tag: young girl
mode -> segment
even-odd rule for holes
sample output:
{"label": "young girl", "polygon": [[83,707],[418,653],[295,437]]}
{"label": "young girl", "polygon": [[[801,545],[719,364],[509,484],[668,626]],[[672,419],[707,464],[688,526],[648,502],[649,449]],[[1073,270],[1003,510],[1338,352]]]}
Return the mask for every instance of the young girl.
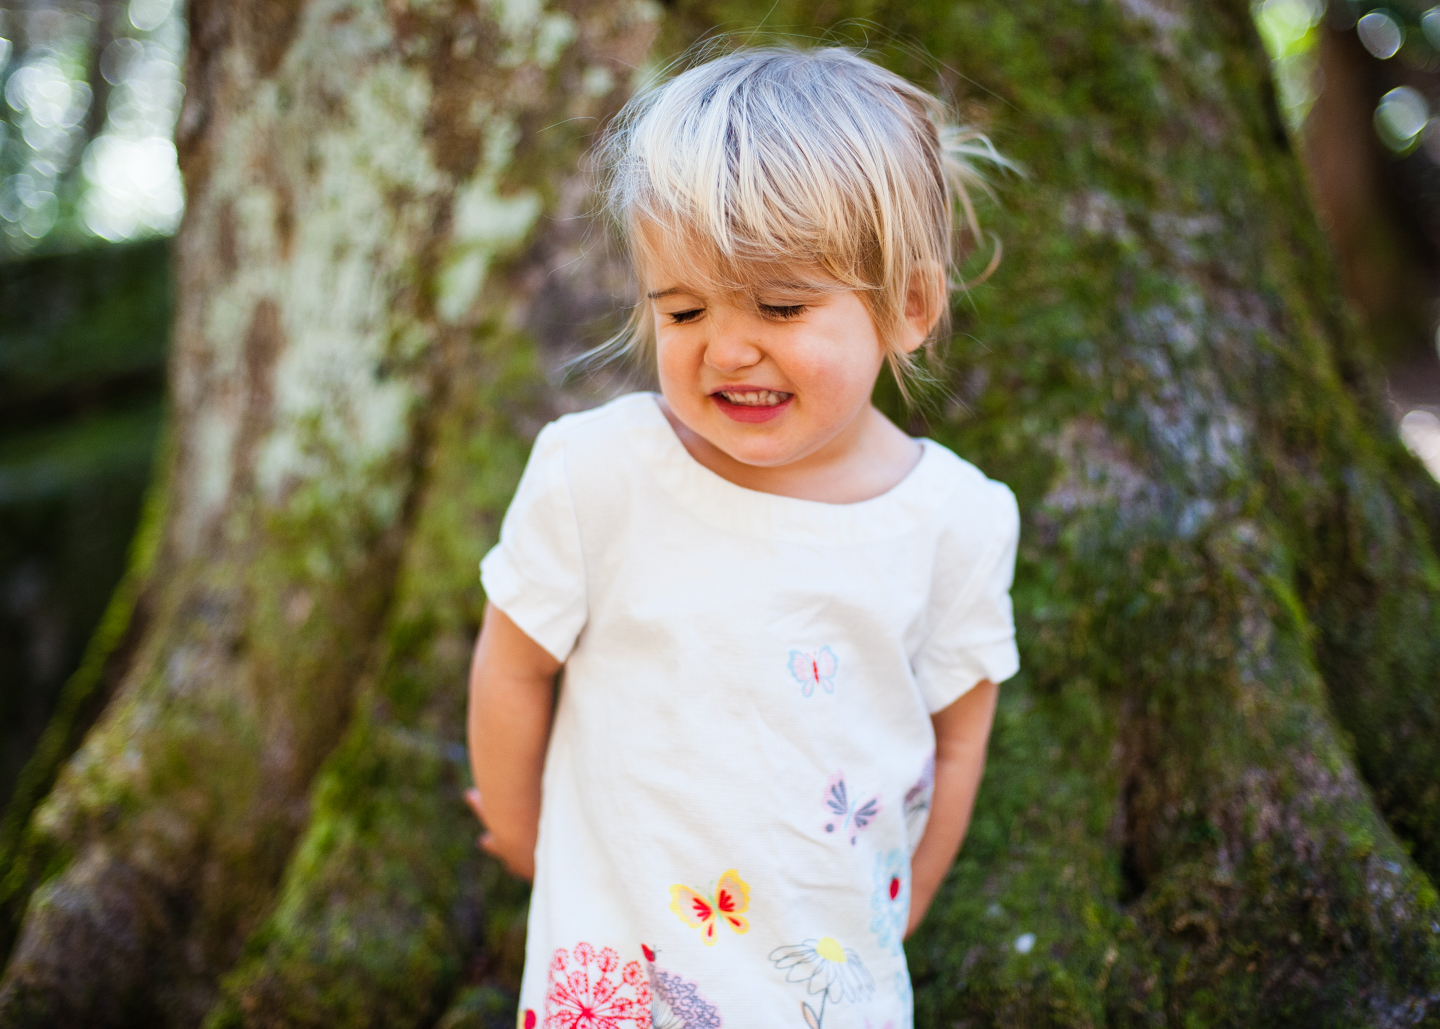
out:
{"label": "young girl", "polygon": [[[872,387],[887,360],[900,376],[946,312],[954,203],[963,201],[965,137],[946,127],[936,99],[847,50],[745,49],[695,67],[632,101],[601,151],[611,169],[607,200],[623,229],[642,291],[629,339],[655,361],[661,394],[637,393],[556,421],[541,433],[482,576],[489,603],[472,670],[469,734],[483,846],[534,883],[519,1013],[522,1027],[902,1027],[913,1019],[902,939],[921,919],[962,842],[982,771],[998,684],[1018,670],[1009,596],[1019,526],[1012,493],[933,441],[910,439],[871,405]],[[552,723],[553,683],[564,672]]]}

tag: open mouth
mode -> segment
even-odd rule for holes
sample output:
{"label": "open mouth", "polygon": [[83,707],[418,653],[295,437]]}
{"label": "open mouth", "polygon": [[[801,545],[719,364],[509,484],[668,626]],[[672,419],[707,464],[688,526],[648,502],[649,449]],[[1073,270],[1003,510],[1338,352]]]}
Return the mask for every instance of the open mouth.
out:
{"label": "open mouth", "polygon": [[722,412],[735,421],[750,423],[764,422],[778,416],[787,408],[794,397],[794,393],[765,389],[740,388],[719,390],[711,394],[711,399]]}
{"label": "open mouth", "polygon": [[739,406],[752,407],[775,407],[789,399],[793,394],[773,390],[739,391],[733,391],[721,390],[715,394],[731,404]]}

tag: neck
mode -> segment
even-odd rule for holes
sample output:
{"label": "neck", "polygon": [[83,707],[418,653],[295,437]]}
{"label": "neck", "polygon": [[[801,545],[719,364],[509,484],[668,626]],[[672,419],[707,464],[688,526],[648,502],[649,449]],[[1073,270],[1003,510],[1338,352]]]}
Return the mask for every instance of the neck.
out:
{"label": "neck", "polygon": [[919,460],[923,449],[870,404],[840,434],[813,453],[780,466],[764,467],[739,461],[680,422],[661,397],[658,405],[686,450],[697,463],[737,486],[758,492],[834,504],[855,503],[881,495],[900,483]]}

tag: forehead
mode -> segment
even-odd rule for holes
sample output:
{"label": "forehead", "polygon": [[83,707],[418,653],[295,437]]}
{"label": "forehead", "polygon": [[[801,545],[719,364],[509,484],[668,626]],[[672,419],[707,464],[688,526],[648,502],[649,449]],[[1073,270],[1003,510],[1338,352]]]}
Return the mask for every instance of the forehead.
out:
{"label": "forehead", "polygon": [[691,296],[721,296],[762,292],[799,296],[816,296],[850,288],[818,263],[784,258],[745,258],[725,255],[696,232],[659,230],[653,225],[636,226],[632,236],[632,246],[642,290],[649,299],[656,300],[682,293]]}

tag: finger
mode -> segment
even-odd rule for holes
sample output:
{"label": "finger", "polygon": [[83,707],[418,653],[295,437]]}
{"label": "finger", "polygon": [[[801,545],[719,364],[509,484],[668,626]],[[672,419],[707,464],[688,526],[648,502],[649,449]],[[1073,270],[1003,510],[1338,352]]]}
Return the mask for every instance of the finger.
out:
{"label": "finger", "polygon": [[496,856],[501,856],[496,842],[492,833],[484,832],[478,839],[478,845],[481,850]]}
{"label": "finger", "polygon": [[477,816],[483,818],[483,803],[481,795],[478,789],[470,788],[465,791],[464,796],[468,805]]}

